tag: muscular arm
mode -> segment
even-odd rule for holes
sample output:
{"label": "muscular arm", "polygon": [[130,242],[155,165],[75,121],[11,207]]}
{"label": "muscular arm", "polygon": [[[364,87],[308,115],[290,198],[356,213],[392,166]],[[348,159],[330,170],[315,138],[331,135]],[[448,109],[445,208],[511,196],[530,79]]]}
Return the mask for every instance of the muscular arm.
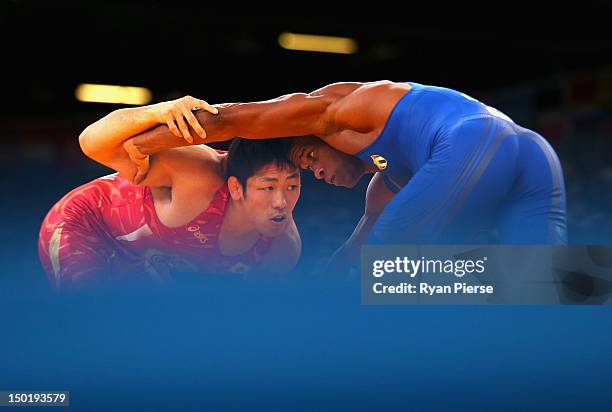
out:
{"label": "muscular arm", "polygon": [[[335,83],[307,94],[301,93],[290,94],[270,100],[250,103],[232,103],[216,105],[220,113],[215,116],[205,112],[196,113],[198,120],[204,127],[207,134],[206,143],[229,140],[237,136],[252,139],[313,135],[323,137],[338,130],[343,124],[336,116],[340,101],[364,85],[361,83]],[[134,137],[133,144],[143,154],[151,154],[164,149],[188,145],[187,142],[171,134],[167,126],[160,126]],[[205,143],[202,139],[195,137],[194,144]]]}
{"label": "muscular arm", "polygon": [[376,173],[369,183],[366,195],[366,203],[364,213],[350,237],[345,242],[334,254],[331,258],[327,266],[327,271],[331,275],[346,271],[350,265],[358,263],[360,249],[381,212],[392,199],[395,194],[386,186],[381,173]]}
{"label": "muscular arm", "polygon": [[357,256],[359,251],[359,247],[363,244],[368,235],[370,230],[383,210],[395,195],[386,185],[384,181],[381,173],[376,173],[370,182],[366,194],[366,201],[365,210],[363,215],[350,237],[344,244],[351,251],[353,255]]}
{"label": "muscular arm", "polygon": [[123,142],[133,136],[159,124],[154,115],[155,105],[120,109],[112,112],[89,126],[79,135],[79,143],[83,152],[89,157],[98,162],[119,172],[126,177],[133,174],[136,170],[122,146]]}
{"label": "muscular arm", "polygon": [[[84,153],[89,157],[98,162],[116,170],[125,177],[131,180],[135,179],[137,170],[127,150],[126,146],[133,136],[162,123],[167,123],[179,137],[191,138],[186,127],[187,122],[200,129],[196,132],[204,135],[204,131],[199,124],[193,113],[194,108],[201,109],[216,113],[215,109],[203,101],[190,96],[186,96],[175,100],[133,108],[128,108],[116,110],[90,125],[79,135],[79,143]],[[139,154],[137,159],[146,163],[149,159]]]}

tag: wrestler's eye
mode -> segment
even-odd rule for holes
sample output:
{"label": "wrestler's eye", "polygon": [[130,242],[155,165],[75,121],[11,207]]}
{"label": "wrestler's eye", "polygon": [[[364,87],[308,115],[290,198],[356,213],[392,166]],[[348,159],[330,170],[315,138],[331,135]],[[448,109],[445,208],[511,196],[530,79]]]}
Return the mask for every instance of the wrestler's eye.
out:
{"label": "wrestler's eye", "polygon": [[292,191],[297,190],[298,186],[299,185],[289,185],[288,188],[289,191]]}
{"label": "wrestler's eye", "polygon": [[307,156],[309,160],[313,160],[315,156],[314,155],[314,150],[313,150],[309,152]]}
{"label": "wrestler's eye", "polygon": [[266,187],[261,188],[259,189],[265,191],[270,192],[274,190],[275,189],[271,186]]}

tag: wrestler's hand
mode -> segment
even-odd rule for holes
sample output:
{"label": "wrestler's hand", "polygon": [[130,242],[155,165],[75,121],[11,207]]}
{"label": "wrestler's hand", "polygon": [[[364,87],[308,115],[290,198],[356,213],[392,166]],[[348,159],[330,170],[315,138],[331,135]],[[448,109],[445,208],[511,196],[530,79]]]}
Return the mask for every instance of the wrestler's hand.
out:
{"label": "wrestler's hand", "polygon": [[206,133],[204,129],[198,121],[193,112],[203,109],[213,114],[218,114],[218,110],[203,100],[198,99],[191,96],[186,96],[178,99],[153,105],[155,118],[160,124],[167,124],[171,132],[176,136],[185,139],[189,144],[193,143],[193,138],[190,133],[188,125],[190,125],[202,139],[206,139]]}
{"label": "wrestler's hand", "polygon": [[132,137],[123,143],[123,147],[128,154],[131,161],[136,167],[136,173],[133,179],[133,184],[139,184],[146,176],[149,170],[150,165],[149,162],[149,155],[142,154],[134,144]]}

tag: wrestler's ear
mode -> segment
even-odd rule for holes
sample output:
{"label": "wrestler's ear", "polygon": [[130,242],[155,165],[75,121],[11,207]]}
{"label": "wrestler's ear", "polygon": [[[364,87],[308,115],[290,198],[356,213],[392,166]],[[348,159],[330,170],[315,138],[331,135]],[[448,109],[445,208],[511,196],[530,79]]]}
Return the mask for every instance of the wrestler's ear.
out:
{"label": "wrestler's ear", "polygon": [[239,180],[235,177],[231,175],[228,179],[228,185],[229,191],[231,196],[234,201],[238,201],[242,199],[243,197],[243,189],[242,185]]}

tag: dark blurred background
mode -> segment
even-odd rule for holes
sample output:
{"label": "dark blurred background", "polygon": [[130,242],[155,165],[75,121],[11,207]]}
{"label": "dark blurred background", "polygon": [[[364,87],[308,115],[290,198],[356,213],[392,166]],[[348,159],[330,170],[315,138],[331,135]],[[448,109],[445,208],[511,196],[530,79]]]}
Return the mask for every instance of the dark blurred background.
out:
{"label": "dark blurred background", "polygon": [[[78,102],[74,89],[82,83],[140,86],[151,89],[153,103],[189,94],[214,102],[261,100],[296,91],[310,91],[334,81],[368,81],[384,79],[447,86],[469,94],[507,113],[518,123],[537,131],[548,139],[562,159],[567,184],[570,239],[571,243],[605,243],[612,239],[612,162],[610,153],[612,128],[612,32],[608,21],[612,8],[608,2],[582,2],[579,7],[539,4],[482,6],[467,11],[464,4],[453,7],[422,4],[387,5],[379,2],[365,10],[351,10],[351,14],[310,4],[299,16],[278,14],[284,10],[251,10],[228,5],[216,8],[150,1],[33,2],[14,0],[0,3],[0,34],[2,40],[2,90],[0,171],[3,197],[1,215],[5,246],[2,259],[14,263],[16,276],[42,281],[36,257],[37,227],[50,206],[70,189],[110,171],[86,158],[79,150],[77,138],[82,128],[122,105]],[[304,238],[303,269],[315,269],[348,236],[362,211],[365,180],[354,191],[329,187],[304,173],[304,191],[295,216]],[[287,32],[353,37],[358,45],[357,53],[350,55],[285,50],[279,46],[278,35]],[[307,14],[316,9],[330,13],[326,17]]]}
{"label": "dark blurred background", "polygon": [[[563,162],[567,188],[571,243],[612,243],[612,115],[612,5],[607,1],[555,2],[457,2],[453,7],[440,2],[353,2],[343,10],[329,2],[254,3],[249,6],[207,1],[178,6],[179,2],[85,0],[81,2],[0,0],[1,88],[0,132],[1,226],[0,259],[0,390],[70,390],[74,410],[317,410],[398,410],[543,411],[610,410],[611,345],[610,306],[360,306],[358,283],[334,285],[315,276],[325,258],[344,240],[360,217],[366,180],[352,191],[327,186],[304,173],[303,195],[295,214],[305,244],[298,279],[289,287],[229,284],[209,279],[200,287],[140,294],[127,290],[71,296],[50,294],[37,260],[36,243],[40,223],[50,206],[70,189],[111,171],[84,157],[76,139],[84,127],[121,105],[78,102],[74,91],[81,82],[147,87],[156,102],[191,94],[212,103],[271,98],[294,91],[311,91],[333,81],[411,81],[455,88],[500,109],[522,124],[547,137]],[[359,43],[357,53],[350,55],[292,51],[279,48],[278,37],[281,32],[347,36]]]}

